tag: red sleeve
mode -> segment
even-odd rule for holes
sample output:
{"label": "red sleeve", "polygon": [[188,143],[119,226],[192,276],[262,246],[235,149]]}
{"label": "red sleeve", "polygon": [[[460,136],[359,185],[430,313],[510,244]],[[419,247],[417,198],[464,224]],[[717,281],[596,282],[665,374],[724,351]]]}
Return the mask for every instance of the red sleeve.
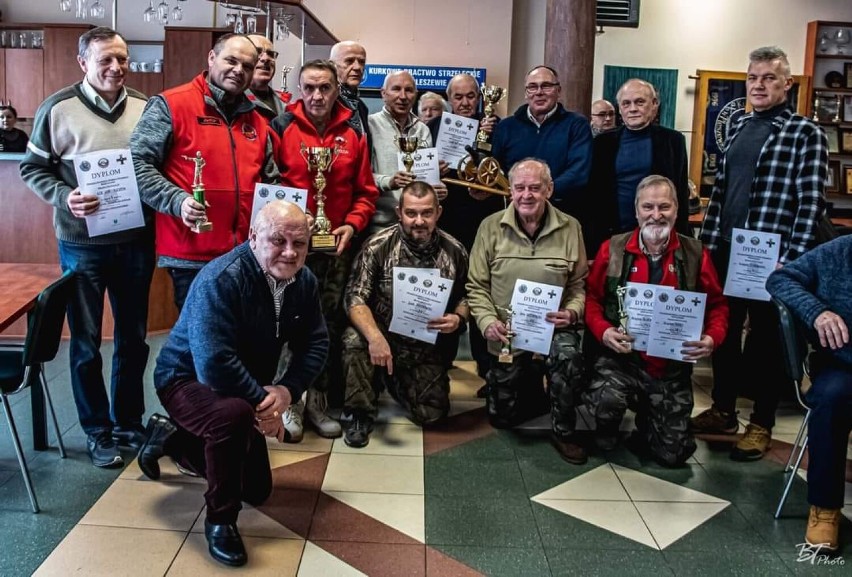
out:
{"label": "red sleeve", "polygon": [[358,144],[359,155],[356,178],[353,188],[351,207],[343,222],[355,227],[356,232],[364,231],[375,211],[375,203],[379,196],[378,188],[375,183],[370,162],[370,157],[365,134],[360,134]]}
{"label": "red sleeve", "polygon": [[714,347],[720,346],[727,334],[729,310],[727,299],[722,293],[722,288],[718,276],[707,249],[705,247],[702,252],[702,261],[700,271],[699,286],[707,295],[707,305],[705,310],[704,333],[710,336],[714,342]]}
{"label": "red sleeve", "polygon": [[585,323],[587,328],[600,343],[603,333],[613,326],[604,316],[604,295],[606,272],[608,267],[610,242],[608,239],[601,245],[597,254],[592,263],[587,281],[585,309]]}

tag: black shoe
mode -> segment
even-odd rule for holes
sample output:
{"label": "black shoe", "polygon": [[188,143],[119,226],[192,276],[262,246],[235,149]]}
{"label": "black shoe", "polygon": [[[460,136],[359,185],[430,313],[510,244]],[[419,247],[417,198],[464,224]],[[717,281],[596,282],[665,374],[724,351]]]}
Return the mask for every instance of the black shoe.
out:
{"label": "black shoe", "polygon": [[489,385],[487,384],[483,384],[476,392],[476,397],[479,398],[486,398],[488,394],[489,389]]}
{"label": "black shoe", "polygon": [[558,437],[554,434],[551,434],[550,441],[562,459],[569,463],[577,465],[582,465],[586,463],[588,459],[585,448],[576,441],[573,437],[563,438]]}
{"label": "black shoe", "polygon": [[87,435],[87,450],[94,466],[104,468],[111,468],[123,466],[124,462],[109,430]]}
{"label": "black shoe", "polygon": [[619,427],[620,423],[605,423],[597,422],[596,425],[595,441],[596,447],[602,451],[611,451],[617,447],[619,439]]}
{"label": "black shoe", "polygon": [[344,441],[346,445],[355,448],[361,448],[366,446],[369,442],[369,436],[373,429],[373,419],[363,415],[356,414],[347,425],[344,436]]}
{"label": "black shoe", "polygon": [[176,468],[182,475],[194,478],[200,478],[201,475],[192,470],[181,465],[178,461],[173,459],[173,464],[174,462]]}
{"label": "black shoe", "polygon": [[138,452],[141,447],[144,443],[146,438],[145,433],[145,428],[140,424],[136,424],[125,427],[115,427],[112,432],[112,440],[121,448],[126,448]]}
{"label": "black shoe", "polygon": [[209,552],[213,559],[228,566],[241,566],[246,564],[247,560],[247,554],[239,532],[235,523],[218,525],[209,523],[209,521],[205,520],[205,536],[207,540]]}
{"label": "black shoe", "polygon": [[137,462],[143,473],[149,478],[153,480],[159,479],[160,475],[160,469],[158,461],[164,454],[164,445],[166,441],[177,429],[176,425],[167,417],[157,414],[153,414],[150,418],[146,430],[146,439],[138,453]]}

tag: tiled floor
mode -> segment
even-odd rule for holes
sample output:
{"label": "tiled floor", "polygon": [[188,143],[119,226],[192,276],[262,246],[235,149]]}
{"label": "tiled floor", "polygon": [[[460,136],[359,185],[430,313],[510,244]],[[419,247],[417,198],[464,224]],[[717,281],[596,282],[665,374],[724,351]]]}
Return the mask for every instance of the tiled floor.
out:
{"label": "tiled floor", "polygon": [[[251,558],[245,575],[310,576],[625,575],[716,575],[849,574],[845,563],[826,566],[797,561],[807,511],[804,480],[796,479],[782,519],[771,518],[785,479],[781,463],[802,417],[794,410],[781,410],[772,457],[750,464],[734,463],[726,457],[731,440],[699,441],[699,449],[683,469],[664,469],[621,448],[604,456],[595,453],[585,466],[569,466],[559,459],[536,424],[510,433],[489,428],[469,362],[459,362],[452,374],[453,415],[444,426],[423,431],[406,420],[392,403],[385,404],[369,446],[359,451],[309,433],[300,445],[269,444],[275,491],[263,507],[243,509],[239,524]],[[120,471],[101,471],[90,466],[72,403],[64,359],[47,369],[70,457],[62,461],[55,450],[28,454],[43,513],[31,514],[4,422],[0,438],[0,575],[210,576],[237,572],[209,560],[203,535],[204,482],[183,476],[164,458],[161,481],[147,481],[133,461]],[[14,409],[25,444],[31,446],[27,393],[15,400]],[[697,369],[696,412],[708,406],[707,369]],[[160,408],[153,393],[149,391],[148,414]],[[845,542],[852,541],[851,525],[844,519]],[[152,357],[163,340],[152,338]],[[748,417],[748,403],[742,403],[741,416]]]}

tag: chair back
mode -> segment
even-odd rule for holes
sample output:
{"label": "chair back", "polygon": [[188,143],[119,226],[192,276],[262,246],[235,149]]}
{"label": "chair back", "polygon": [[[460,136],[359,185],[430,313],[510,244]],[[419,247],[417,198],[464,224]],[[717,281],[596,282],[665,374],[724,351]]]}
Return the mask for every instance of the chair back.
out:
{"label": "chair back", "polygon": [[798,391],[805,374],[808,350],[808,344],[806,334],[800,327],[787,306],[779,300],[773,297],[772,301],[775,306],[779,319],[779,327],[786,374],[796,383]]}
{"label": "chair back", "polygon": [[23,353],[23,366],[28,367],[53,360],[57,353],[60,343],[67,305],[70,294],[74,287],[74,271],[67,271],[64,275],[44,289],[39,295],[34,308],[30,313],[28,320],[28,328]]}

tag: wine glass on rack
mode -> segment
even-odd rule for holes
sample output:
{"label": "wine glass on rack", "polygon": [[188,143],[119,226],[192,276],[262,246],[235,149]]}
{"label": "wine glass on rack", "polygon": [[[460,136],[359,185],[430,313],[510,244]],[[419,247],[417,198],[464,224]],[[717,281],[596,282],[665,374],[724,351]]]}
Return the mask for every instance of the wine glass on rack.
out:
{"label": "wine glass on rack", "polygon": [[182,21],[183,17],[183,11],[180,4],[180,0],[176,4],[171,13],[171,17],[173,21],[178,22]]}
{"label": "wine glass on rack", "polygon": [[850,36],[850,33],[848,29],[841,27],[840,26],[834,36],[834,41],[837,45],[837,50],[838,54],[845,54],[845,47],[849,44],[852,39]]}
{"label": "wine glass on rack", "polygon": [[282,41],[287,39],[290,34],[289,22],[293,19],[294,15],[285,13],[281,9],[277,14],[275,19],[276,29],[276,33],[275,40]]}
{"label": "wine glass on rack", "polygon": [[59,6],[61,11],[66,12],[70,12],[72,9],[72,0],[59,0]]}
{"label": "wine glass on rack", "polygon": [[75,7],[76,7],[75,12],[75,18],[83,20],[87,18],[87,0],[76,0]]}
{"label": "wine glass on rack", "polygon": [[149,0],[149,7],[143,11],[143,20],[149,23],[154,21],[157,15],[157,12],[153,5],[153,0]]}
{"label": "wine glass on rack", "polygon": [[257,30],[257,19],[255,13],[249,13],[246,17],[245,22],[246,34],[255,34]]}
{"label": "wine glass on rack", "polygon": [[820,37],[818,41],[818,50],[822,53],[826,53],[829,49],[831,45],[831,40],[827,33],[828,32],[823,32]]}
{"label": "wine glass on rack", "polygon": [[239,34],[245,34],[245,27],[242,14],[241,12],[237,14],[236,19],[234,26],[234,33]]}
{"label": "wine glass on rack", "polygon": [[101,19],[105,18],[105,8],[101,0],[95,0],[93,4],[89,8],[89,13],[91,17],[97,19]]}
{"label": "wine glass on rack", "polygon": [[166,0],[161,0],[160,4],[157,7],[157,16],[159,23],[167,26],[170,12],[170,9]]}

